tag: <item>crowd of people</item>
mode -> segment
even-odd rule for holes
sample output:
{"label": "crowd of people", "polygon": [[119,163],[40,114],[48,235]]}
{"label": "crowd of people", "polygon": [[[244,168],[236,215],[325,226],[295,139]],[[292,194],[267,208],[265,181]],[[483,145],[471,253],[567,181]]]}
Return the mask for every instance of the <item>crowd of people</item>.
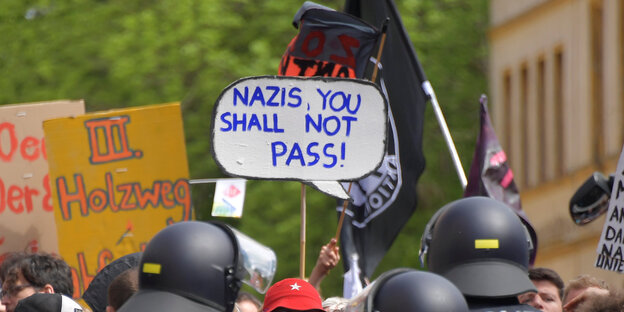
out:
{"label": "crowd of people", "polygon": [[241,241],[239,232],[220,222],[181,222],[167,227],[155,235],[142,252],[120,258],[100,271],[78,303],[71,298],[74,294],[70,268],[60,257],[44,253],[13,253],[0,264],[0,279],[2,287],[0,312],[48,311],[52,312],[203,311],[233,312],[344,311],[372,312],[425,311],[538,311],[557,312],[624,311],[624,296],[621,291],[592,276],[582,275],[566,284],[554,269],[529,266],[530,244],[524,227],[512,209],[500,202],[486,197],[469,197],[452,202],[442,208],[428,224],[423,240],[428,272],[409,268],[398,268],[383,273],[353,298],[330,297],[323,300],[320,294],[320,285],[323,279],[340,261],[339,249],[334,239],[321,248],[317,262],[308,280],[289,278],[278,281],[269,287],[262,303],[255,295],[239,290],[244,282],[261,292],[269,285],[259,285],[252,263],[253,255]]}

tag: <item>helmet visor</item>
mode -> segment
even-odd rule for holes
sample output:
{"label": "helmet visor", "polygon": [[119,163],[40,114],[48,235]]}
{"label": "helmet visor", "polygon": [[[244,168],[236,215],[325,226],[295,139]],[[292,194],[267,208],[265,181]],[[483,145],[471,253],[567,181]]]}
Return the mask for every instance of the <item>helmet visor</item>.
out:
{"label": "helmet visor", "polygon": [[273,250],[261,244],[244,234],[233,228],[231,228],[237,239],[244,269],[241,279],[242,281],[253,288],[260,293],[264,294],[268,289],[275,274],[277,261],[276,256]]}

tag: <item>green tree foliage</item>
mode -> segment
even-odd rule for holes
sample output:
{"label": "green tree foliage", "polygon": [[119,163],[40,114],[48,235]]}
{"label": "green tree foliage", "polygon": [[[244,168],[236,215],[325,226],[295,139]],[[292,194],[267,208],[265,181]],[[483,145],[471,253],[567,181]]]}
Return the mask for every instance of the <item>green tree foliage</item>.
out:
{"label": "green tree foliage", "polygon": [[[5,104],[60,99],[85,99],[88,112],[124,107],[179,101],[182,105],[191,178],[211,178],[224,177],[210,155],[210,127],[213,104],[223,88],[241,77],[276,74],[281,55],[296,32],[291,23],[294,14],[304,1],[213,0],[134,0],[25,0],[1,2],[0,11],[0,103]],[[466,170],[470,164],[477,132],[479,95],[486,91],[486,56],[487,0],[396,0],[397,4],[424,68],[435,89]],[[239,220],[224,220],[275,250],[278,256],[278,272],[275,280],[299,275],[300,183],[277,181],[248,181],[244,217]],[[442,205],[461,196],[461,187],[431,108],[427,108],[424,144],[427,166],[418,186],[419,200],[418,209],[377,270],[376,275],[392,267],[418,267],[417,250],[422,229],[431,214]],[[307,196],[307,218],[306,275],[312,269],[320,249],[335,233],[337,222],[334,200],[308,187]],[[209,220],[214,185],[193,185],[193,195],[198,219]],[[337,267],[323,283],[324,296],[340,295],[342,291],[342,269]],[[316,2],[341,10],[343,1],[328,0]]]}

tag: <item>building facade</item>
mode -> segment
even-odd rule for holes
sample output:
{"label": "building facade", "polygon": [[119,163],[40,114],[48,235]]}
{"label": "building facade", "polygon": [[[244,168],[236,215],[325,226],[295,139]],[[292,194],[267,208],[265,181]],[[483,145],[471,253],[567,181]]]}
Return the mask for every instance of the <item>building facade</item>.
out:
{"label": "building facade", "polygon": [[574,193],[595,170],[607,175],[614,172],[624,143],[624,0],[490,0],[490,58],[489,75],[491,116],[501,144],[505,150],[521,193],[522,205],[538,233],[539,247],[536,265],[555,269],[566,282],[580,274],[589,274],[606,280],[615,286],[624,287],[624,280],[620,274],[595,268],[596,250],[605,220],[605,215],[585,226],[576,226],[569,215],[569,202]]}

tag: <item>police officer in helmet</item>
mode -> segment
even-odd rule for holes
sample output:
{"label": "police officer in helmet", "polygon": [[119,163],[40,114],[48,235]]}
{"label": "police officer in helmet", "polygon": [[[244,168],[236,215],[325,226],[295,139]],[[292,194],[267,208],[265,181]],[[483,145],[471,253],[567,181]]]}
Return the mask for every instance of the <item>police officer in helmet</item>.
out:
{"label": "police officer in helmet", "polygon": [[139,291],[121,307],[120,312],[151,311],[184,311],[193,312],[197,311],[230,312],[234,310],[235,300],[243,281],[262,293],[268,288],[275,272],[276,258],[272,250],[261,245],[252,239],[222,223],[189,221],[173,224],[158,232],[150,241],[143,252],[139,265]]}
{"label": "police officer in helmet", "polygon": [[539,311],[528,305],[518,304],[517,295],[527,292],[536,292],[535,287],[528,277],[528,270],[531,244],[529,234],[518,217],[511,208],[502,202],[486,197],[475,196],[457,200],[442,207],[430,221],[426,228],[421,241],[421,254],[426,260],[429,271],[442,275],[455,284],[465,297],[471,311]]}
{"label": "police officer in helmet", "polygon": [[347,312],[402,312],[406,311],[415,312],[469,312],[466,301],[459,290],[448,280],[436,274],[404,268],[388,271],[384,273],[358,295],[350,300],[345,310]]}

